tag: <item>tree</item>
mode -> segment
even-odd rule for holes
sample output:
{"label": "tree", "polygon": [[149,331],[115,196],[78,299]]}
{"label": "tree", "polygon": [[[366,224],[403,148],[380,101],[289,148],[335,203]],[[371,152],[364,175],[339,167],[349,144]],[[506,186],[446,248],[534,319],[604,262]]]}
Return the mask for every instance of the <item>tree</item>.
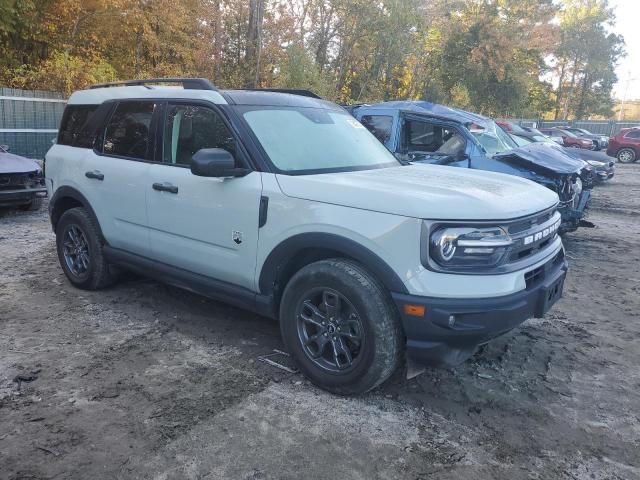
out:
{"label": "tree", "polygon": [[609,116],[612,112],[613,102],[611,95],[613,86],[617,80],[614,70],[617,61],[623,54],[624,39],[608,31],[615,19],[613,12],[609,7],[607,0],[566,0],[564,8],[559,14],[560,26],[560,42],[555,53],[558,82],[555,106],[555,119],[583,118],[593,114]]}

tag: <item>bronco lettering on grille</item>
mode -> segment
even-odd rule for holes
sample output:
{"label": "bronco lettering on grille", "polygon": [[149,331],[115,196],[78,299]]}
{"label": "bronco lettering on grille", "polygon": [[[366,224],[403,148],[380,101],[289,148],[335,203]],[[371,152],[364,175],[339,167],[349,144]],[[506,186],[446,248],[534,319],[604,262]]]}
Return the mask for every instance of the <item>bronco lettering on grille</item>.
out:
{"label": "bronco lettering on grille", "polygon": [[533,243],[544,239],[548,237],[556,232],[560,226],[562,220],[559,220],[553,224],[553,225],[535,233],[524,237],[524,245],[528,245]]}

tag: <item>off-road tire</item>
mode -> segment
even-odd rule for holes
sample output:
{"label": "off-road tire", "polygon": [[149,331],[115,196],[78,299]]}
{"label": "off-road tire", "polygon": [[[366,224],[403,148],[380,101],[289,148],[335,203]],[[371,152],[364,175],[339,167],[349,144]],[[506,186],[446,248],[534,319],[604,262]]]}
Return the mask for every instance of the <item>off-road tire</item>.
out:
{"label": "off-road tire", "polygon": [[[78,207],[65,211],[59,220],[56,227],[56,240],[58,257],[62,268],[68,279],[75,287],[86,290],[95,290],[110,286],[115,280],[115,274],[103,255],[103,246],[98,229],[94,221],[84,208]],[[88,248],[89,265],[86,272],[82,275],[76,275],[69,268],[65,260],[63,243],[66,230],[72,226],[77,227],[84,235]]]}
{"label": "off-road tire", "polygon": [[617,153],[616,157],[619,162],[624,163],[632,163],[637,160],[636,155],[636,154],[634,150],[630,148],[624,148],[620,150]]}
{"label": "off-road tire", "polygon": [[[404,358],[404,345],[405,341],[397,310],[386,288],[361,265],[351,260],[337,258],[315,262],[304,267],[293,276],[286,286],[280,306],[280,325],[284,344],[303,374],[317,386],[333,393],[343,395],[361,394],[376,387],[389,378],[400,365]],[[299,319],[297,313],[309,292],[324,288],[337,292],[344,297],[356,311],[361,325],[364,340],[358,353],[357,361],[348,372],[333,372],[325,370],[316,364],[306,352],[299,333]]]}

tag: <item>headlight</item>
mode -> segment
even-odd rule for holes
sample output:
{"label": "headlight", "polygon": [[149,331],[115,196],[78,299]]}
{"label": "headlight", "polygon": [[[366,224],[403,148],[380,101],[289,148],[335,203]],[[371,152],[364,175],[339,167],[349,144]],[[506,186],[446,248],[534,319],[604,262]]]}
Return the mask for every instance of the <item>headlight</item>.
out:
{"label": "headlight", "polygon": [[430,236],[429,247],[430,257],[440,266],[446,268],[454,267],[459,268],[480,266],[485,267],[492,267],[498,265],[503,259],[508,247],[512,244],[512,240],[505,230],[499,227],[480,228],[466,227],[437,228]]}
{"label": "headlight", "polygon": [[594,160],[588,160],[587,163],[592,166],[596,167],[600,167],[605,166],[605,163],[603,162],[598,161]]}

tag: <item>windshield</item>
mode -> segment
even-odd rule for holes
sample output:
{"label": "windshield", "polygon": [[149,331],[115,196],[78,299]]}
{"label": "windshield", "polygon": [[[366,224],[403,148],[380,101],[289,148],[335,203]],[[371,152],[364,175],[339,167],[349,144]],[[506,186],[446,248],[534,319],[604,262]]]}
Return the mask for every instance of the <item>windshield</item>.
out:
{"label": "windshield", "polygon": [[477,140],[488,155],[491,156],[518,147],[518,146],[509,136],[509,135],[492,120],[486,120],[482,125],[473,123],[467,125],[467,127]]}
{"label": "windshield", "polygon": [[281,172],[293,174],[322,173],[380,168],[400,165],[393,155],[359,122],[346,112],[315,108],[268,106],[264,107],[239,107],[245,120],[253,132],[275,168]]}
{"label": "windshield", "polygon": [[519,146],[524,146],[529,144],[532,143],[531,141],[523,137],[520,137],[516,135],[510,135],[511,139]]}

